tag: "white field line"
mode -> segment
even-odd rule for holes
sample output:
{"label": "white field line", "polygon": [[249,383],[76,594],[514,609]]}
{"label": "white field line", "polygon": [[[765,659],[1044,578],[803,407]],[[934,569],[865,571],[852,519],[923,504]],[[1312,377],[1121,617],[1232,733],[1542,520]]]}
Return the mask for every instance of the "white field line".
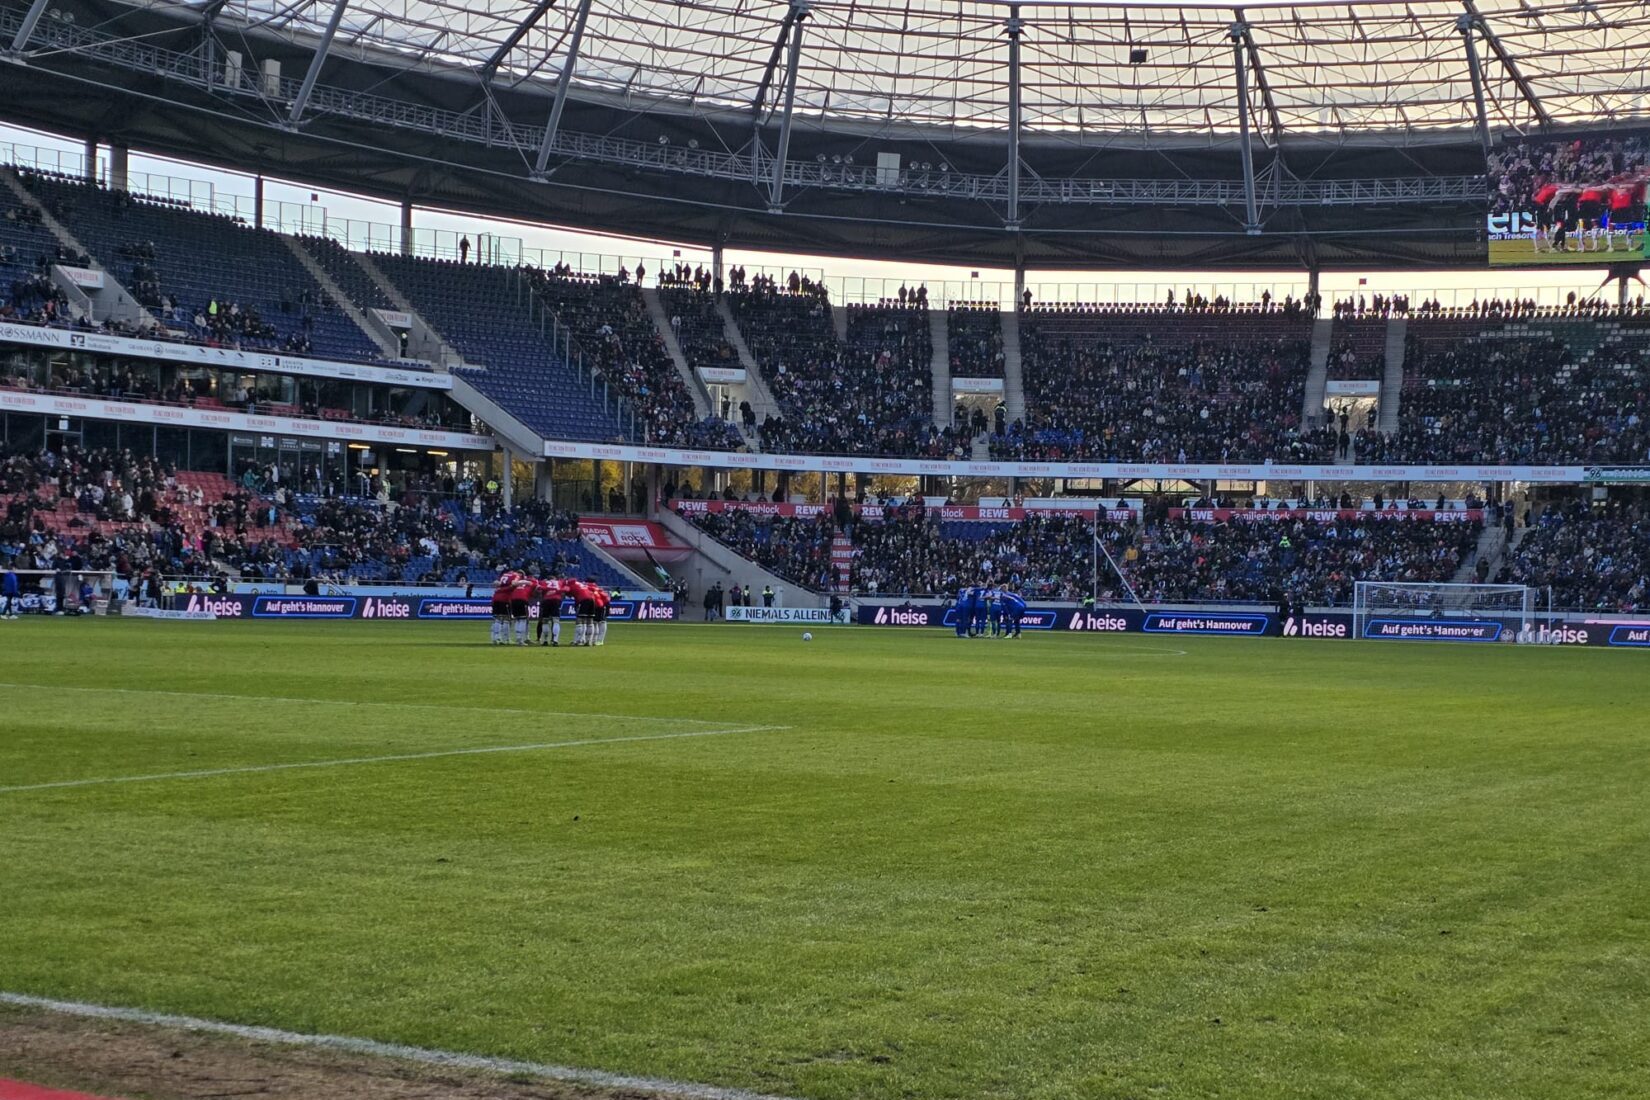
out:
{"label": "white field line", "polygon": [[307,697],[269,696],[227,693],[64,685],[10,682],[0,682],[0,690],[27,689],[54,692],[125,694],[167,697],[229,700],[239,702],[282,703],[367,708],[385,708],[502,714],[553,717],[598,718],[619,721],[714,725],[716,720],[632,715],[582,711],[568,711],[384,701],[333,699]]}
{"label": "white field line", "polygon": [[527,752],[601,745],[717,736],[768,731],[786,730],[793,727],[768,725],[705,730],[679,731],[640,735],[499,746],[489,746],[399,754],[232,767],[150,774],[53,781],[33,784],[0,787],[0,794],[102,785],[190,779],[245,774],[423,760],[474,755]]}
{"label": "white field line", "polygon": [[396,1059],[440,1067],[487,1072],[500,1075],[522,1075],[605,1089],[650,1093],[675,1100],[782,1100],[786,1098],[717,1086],[619,1074],[602,1071],[430,1049],[344,1036],[304,1034],[276,1029],[77,1002],[69,1002],[0,991],[0,1004],[50,1011],[73,1016],[171,1028],[299,1048],[320,1049]]}

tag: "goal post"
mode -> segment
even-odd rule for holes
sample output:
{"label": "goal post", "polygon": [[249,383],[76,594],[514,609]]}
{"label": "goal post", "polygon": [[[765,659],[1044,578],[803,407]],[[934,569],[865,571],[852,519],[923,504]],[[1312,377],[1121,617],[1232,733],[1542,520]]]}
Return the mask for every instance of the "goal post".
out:
{"label": "goal post", "polygon": [[[1370,624],[1377,623],[1400,624],[1434,622],[1457,622],[1500,623],[1516,638],[1529,638],[1533,629],[1536,603],[1535,590],[1526,585],[1500,584],[1358,581],[1354,590],[1354,637],[1371,637]],[[1412,636],[1425,636],[1425,631],[1417,630]]]}

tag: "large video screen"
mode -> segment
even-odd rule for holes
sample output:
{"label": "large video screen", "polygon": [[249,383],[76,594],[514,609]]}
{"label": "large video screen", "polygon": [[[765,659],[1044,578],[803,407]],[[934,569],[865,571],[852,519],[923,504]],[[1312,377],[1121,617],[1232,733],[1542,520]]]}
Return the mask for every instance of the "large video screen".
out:
{"label": "large video screen", "polygon": [[1647,183],[1650,179],[1650,130],[1548,138],[1510,139],[1492,152],[1489,164],[1490,201],[1487,226],[1488,259],[1491,266],[1600,265],[1650,257],[1650,242],[1646,235]]}

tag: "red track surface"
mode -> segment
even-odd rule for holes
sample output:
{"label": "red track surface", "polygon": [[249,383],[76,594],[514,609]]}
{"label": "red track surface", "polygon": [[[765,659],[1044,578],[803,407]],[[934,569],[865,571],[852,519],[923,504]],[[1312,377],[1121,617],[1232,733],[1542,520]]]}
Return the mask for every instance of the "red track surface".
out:
{"label": "red track surface", "polygon": [[108,1100],[85,1093],[50,1089],[10,1080],[0,1079],[0,1100]]}

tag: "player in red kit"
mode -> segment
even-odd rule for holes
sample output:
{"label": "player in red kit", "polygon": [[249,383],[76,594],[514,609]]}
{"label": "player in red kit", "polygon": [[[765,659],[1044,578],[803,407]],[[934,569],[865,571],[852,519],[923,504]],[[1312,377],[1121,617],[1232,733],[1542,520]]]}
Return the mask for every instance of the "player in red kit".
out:
{"label": "player in red kit", "polygon": [[590,646],[594,641],[595,587],[586,580],[572,580],[571,584],[576,608],[576,626],[574,646]]}
{"label": "player in red kit", "polygon": [[593,644],[597,646],[604,646],[611,597],[610,593],[599,584],[592,584],[593,600],[595,605],[593,619]]}
{"label": "player in red kit", "polygon": [[563,593],[562,583],[558,578],[543,578],[538,582],[539,616],[537,631],[537,640],[541,646],[559,646],[560,626],[560,616]]}
{"label": "player in red kit", "polygon": [[[531,605],[537,595],[536,581],[525,574],[517,574],[515,582],[510,591],[510,614],[514,624],[514,643],[523,646],[528,644],[528,623]],[[506,644],[512,642],[507,629]]]}
{"label": "player in red kit", "polygon": [[514,571],[507,571],[498,578],[493,589],[491,601],[492,620],[491,629],[491,643],[495,645],[508,644],[509,638],[511,613],[510,598],[520,574]]}

